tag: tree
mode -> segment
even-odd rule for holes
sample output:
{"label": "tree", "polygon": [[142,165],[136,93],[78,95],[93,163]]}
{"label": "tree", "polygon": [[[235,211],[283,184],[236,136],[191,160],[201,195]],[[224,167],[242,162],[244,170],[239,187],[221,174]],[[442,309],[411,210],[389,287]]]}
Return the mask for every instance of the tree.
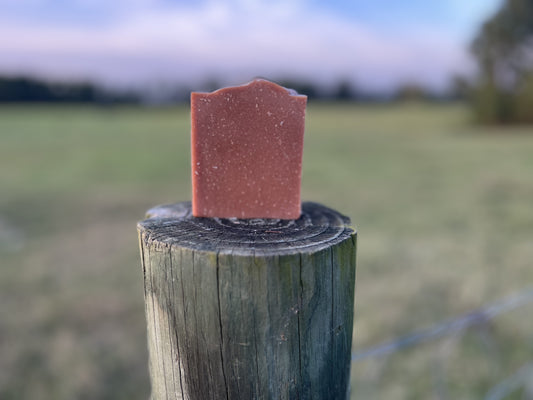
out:
{"label": "tree", "polygon": [[503,6],[496,14],[483,24],[477,36],[472,43],[471,49],[477,61],[479,69],[479,75],[474,92],[474,109],[479,122],[493,123],[533,122],[533,0],[505,0]]}
{"label": "tree", "polygon": [[406,83],[395,90],[394,99],[398,101],[411,102],[419,102],[424,101],[429,99],[429,95],[426,89],[422,86],[416,83]]}

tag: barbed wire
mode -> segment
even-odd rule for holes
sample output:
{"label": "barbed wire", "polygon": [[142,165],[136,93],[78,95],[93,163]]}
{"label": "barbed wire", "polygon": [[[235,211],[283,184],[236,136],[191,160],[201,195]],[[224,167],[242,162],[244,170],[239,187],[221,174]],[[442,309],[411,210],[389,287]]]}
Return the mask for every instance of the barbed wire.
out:
{"label": "barbed wire", "polygon": [[420,330],[404,336],[399,337],[390,341],[352,353],[352,362],[358,362],[370,358],[376,358],[385,356],[401,350],[410,347],[446,336],[453,333],[457,333],[476,325],[482,325],[499,315],[513,310],[525,305],[533,302],[533,288],[529,287],[504,298],[500,300],[460,316],[434,325],[428,328]]}

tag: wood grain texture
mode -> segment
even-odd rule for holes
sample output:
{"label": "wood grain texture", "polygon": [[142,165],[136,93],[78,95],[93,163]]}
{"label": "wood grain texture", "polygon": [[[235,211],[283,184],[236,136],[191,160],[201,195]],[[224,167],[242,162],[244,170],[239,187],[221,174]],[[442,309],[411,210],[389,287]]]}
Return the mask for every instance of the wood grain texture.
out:
{"label": "wood grain texture", "polygon": [[166,399],[345,399],[347,395],[351,353],[355,275],[356,232],[349,226],[349,220],[335,211],[315,203],[302,203],[302,217],[296,220],[194,218],[189,202],[153,208],[148,211],[147,219],[138,224],[143,271],[153,400]]}

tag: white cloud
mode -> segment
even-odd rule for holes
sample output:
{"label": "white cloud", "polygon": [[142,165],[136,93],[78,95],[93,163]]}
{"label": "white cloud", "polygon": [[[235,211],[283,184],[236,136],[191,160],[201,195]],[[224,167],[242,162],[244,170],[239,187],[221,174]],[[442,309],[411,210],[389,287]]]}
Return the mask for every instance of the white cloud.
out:
{"label": "white cloud", "polygon": [[[306,8],[302,1],[284,1],[238,0],[231,2],[210,1],[196,6],[172,6],[159,0],[117,0],[112,7],[128,7],[128,11],[111,23],[99,25],[34,23],[0,19],[0,71],[17,72],[34,72],[53,77],[90,78],[121,86],[137,85],[158,81],[191,83],[212,76],[233,82],[257,75],[276,77],[289,76],[307,79],[315,78],[324,83],[334,82],[339,78],[356,78],[359,83],[370,88],[384,88],[401,81],[417,81],[437,87],[444,85],[450,73],[468,69],[469,59],[461,45],[442,32],[418,31],[390,36],[316,8]],[[104,0],[98,0],[95,4],[105,9]],[[90,3],[89,0],[76,0],[81,3]]]}

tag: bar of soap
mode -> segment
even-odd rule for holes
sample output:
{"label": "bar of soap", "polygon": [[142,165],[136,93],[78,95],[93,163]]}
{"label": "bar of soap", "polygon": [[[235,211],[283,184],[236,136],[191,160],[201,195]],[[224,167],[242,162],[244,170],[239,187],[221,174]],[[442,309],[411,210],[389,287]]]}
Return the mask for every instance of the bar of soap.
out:
{"label": "bar of soap", "polygon": [[225,88],[209,93],[192,92],[191,97],[192,144],[192,182],[193,186],[192,211],[195,217],[298,219],[301,212],[300,190],[305,112],[307,97],[268,81],[257,79],[245,85]]}

